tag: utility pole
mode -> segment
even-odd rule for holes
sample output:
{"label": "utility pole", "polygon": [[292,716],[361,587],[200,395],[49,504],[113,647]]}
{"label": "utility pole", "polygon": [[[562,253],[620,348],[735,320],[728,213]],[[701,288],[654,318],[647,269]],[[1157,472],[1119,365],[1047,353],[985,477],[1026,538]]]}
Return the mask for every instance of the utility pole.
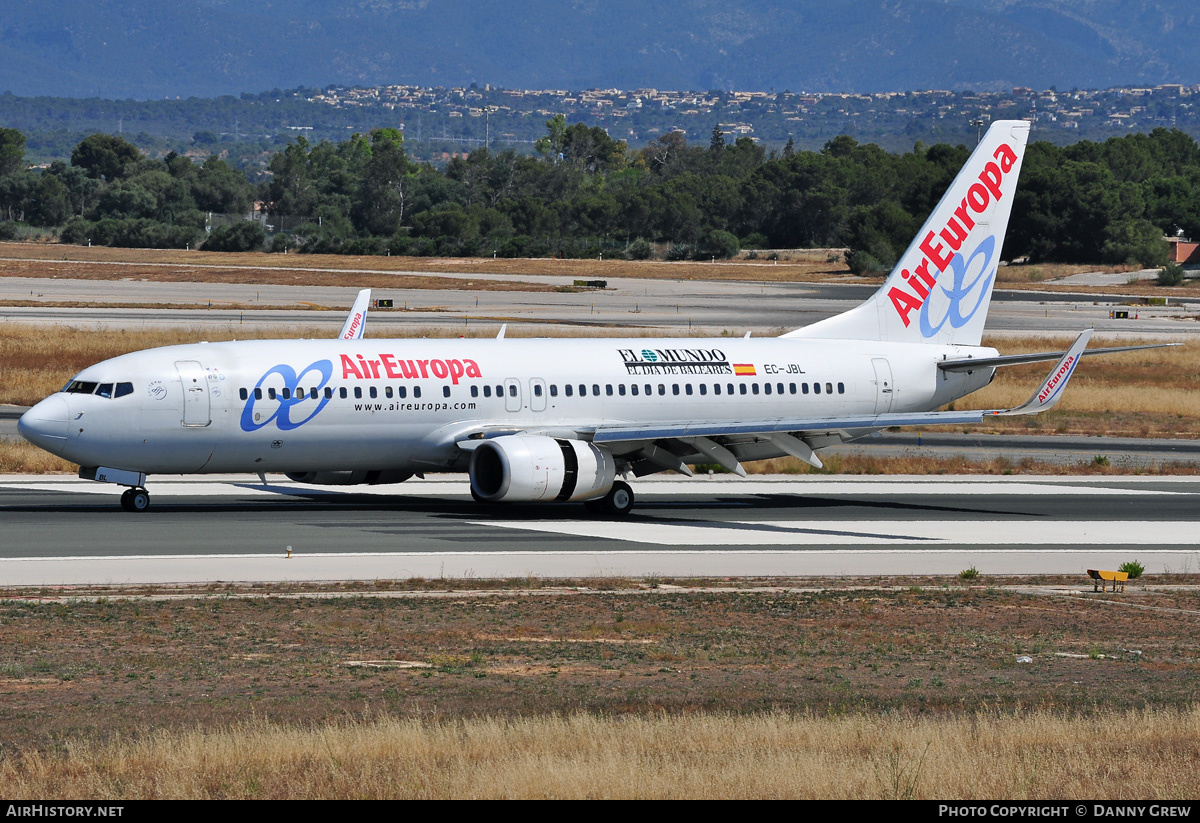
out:
{"label": "utility pole", "polygon": [[983,117],[981,116],[969,121],[969,124],[977,127],[977,146],[981,139],[981,128],[985,121]]}

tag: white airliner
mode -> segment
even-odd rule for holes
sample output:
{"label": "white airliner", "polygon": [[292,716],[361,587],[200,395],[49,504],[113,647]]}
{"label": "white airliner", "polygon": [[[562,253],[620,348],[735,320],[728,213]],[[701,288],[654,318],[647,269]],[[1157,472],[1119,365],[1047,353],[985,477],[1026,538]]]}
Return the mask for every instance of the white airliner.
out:
{"label": "white airliner", "polygon": [[[19,432],[31,442],[80,466],[80,477],[129,487],[120,500],[130,512],[148,509],[147,475],[242,472],[281,472],[294,481],[320,484],[389,483],[427,472],[467,470],[472,494],[478,501],[586,501],[591,510],[624,515],[635,499],[626,479],[666,470],[690,474],[689,464],[716,464],[743,476],[742,462],[790,454],[820,467],[815,451],[893,426],[973,423],[992,415],[1033,414],[1057,403],[1090,338],[1085,330],[1067,351],[1005,357],[979,345],[1030,127],[1023,121],[995,121],[884,285],[862,306],[774,339],[503,339],[428,340],[363,339],[369,291],[361,292],[338,340],[249,341],[173,346],[131,353],[88,367],[20,418]],[[990,383],[998,366],[1040,360],[1059,361],[1028,402],[1010,410],[934,411]]]}

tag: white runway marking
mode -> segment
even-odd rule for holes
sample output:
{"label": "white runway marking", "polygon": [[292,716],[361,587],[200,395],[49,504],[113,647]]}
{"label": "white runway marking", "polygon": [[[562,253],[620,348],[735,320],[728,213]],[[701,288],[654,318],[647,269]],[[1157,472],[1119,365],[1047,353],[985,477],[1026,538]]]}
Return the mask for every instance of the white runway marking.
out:
{"label": "white runway marking", "polygon": [[475,525],[625,541],[661,546],[922,546],[957,545],[1005,547],[1043,545],[1093,547],[1098,546],[1135,545],[1151,541],[1157,545],[1198,546],[1200,535],[1196,522],[1104,521],[970,521],[830,521],[680,522],[530,521],[477,521]]}

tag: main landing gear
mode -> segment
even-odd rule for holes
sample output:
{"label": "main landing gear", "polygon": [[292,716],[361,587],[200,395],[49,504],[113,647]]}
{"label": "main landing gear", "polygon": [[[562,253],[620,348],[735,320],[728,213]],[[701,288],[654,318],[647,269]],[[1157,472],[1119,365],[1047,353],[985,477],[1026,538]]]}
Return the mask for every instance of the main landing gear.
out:
{"label": "main landing gear", "polygon": [[597,514],[605,514],[611,516],[622,517],[629,514],[633,507],[634,501],[634,494],[632,488],[626,483],[622,481],[616,481],[606,495],[602,498],[586,501],[585,506],[590,513]]}
{"label": "main landing gear", "polygon": [[150,507],[150,500],[148,492],[145,488],[137,488],[130,488],[123,492],[120,499],[121,505],[124,510],[128,512],[144,512]]}

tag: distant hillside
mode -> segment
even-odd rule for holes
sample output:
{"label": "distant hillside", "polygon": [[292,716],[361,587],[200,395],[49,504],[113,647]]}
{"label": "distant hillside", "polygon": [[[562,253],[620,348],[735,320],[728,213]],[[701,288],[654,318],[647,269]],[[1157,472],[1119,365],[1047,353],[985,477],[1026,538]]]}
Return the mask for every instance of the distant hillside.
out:
{"label": "distant hillside", "polygon": [[1096,88],[1127,84],[1200,82],[1200,7],[1189,0],[792,0],[526,0],[519,4],[471,0],[196,0],[188,5],[149,0],[6,0],[0,31],[0,90],[25,95],[125,98],[211,96],[302,85],[406,83],[428,85],[494,84],[511,88],[627,88],[876,91],[937,88],[994,90],[1016,86]]}

